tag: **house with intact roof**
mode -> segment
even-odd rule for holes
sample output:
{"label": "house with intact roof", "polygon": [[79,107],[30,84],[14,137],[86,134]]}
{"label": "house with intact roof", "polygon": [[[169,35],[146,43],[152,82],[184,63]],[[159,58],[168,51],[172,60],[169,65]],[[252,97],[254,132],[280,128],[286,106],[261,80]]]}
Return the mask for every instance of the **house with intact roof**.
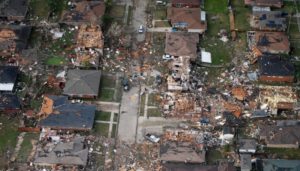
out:
{"label": "house with intact roof", "polygon": [[203,33],[207,30],[206,13],[207,12],[203,11],[199,8],[181,8],[169,7],[167,10],[167,17],[174,31],[182,31],[198,33],[202,34]]}
{"label": "house with intact roof", "polygon": [[66,79],[67,81],[63,91],[63,94],[68,96],[72,98],[84,98],[95,99],[98,97],[100,84],[101,75],[101,71],[97,70],[69,70],[67,74],[67,78]]}

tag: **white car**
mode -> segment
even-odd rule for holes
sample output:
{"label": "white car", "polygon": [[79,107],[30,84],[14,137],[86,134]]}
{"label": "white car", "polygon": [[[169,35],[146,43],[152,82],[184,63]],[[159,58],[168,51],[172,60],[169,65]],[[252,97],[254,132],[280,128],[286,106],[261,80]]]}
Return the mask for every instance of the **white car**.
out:
{"label": "white car", "polygon": [[173,58],[174,57],[168,54],[165,54],[161,57],[165,60],[169,60]]}
{"label": "white car", "polygon": [[139,34],[140,33],[143,33],[144,31],[144,26],[142,25],[140,25],[138,29]]}
{"label": "white car", "polygon": [[160,138],[152,134],[149,134],[149,133],[145,135],[145,138],[150,141],[154,143],[158,143],[160,140]]}

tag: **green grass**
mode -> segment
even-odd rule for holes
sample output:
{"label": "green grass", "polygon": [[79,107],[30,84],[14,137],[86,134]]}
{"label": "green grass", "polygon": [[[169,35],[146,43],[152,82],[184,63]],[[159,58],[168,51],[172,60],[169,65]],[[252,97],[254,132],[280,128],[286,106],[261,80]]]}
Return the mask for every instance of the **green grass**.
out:
{"label": "green grass", "polygon": [[39,135],[40,134],[34,133],[26,133],[19,152],[17,157],[17,161],[20,162],[27,162],[27,160],[31,152],[33,147],[32,144],[32,140],[36,140],[37,142]]}
{"label": "green grass", "polygon": [[300,149],[296,149],[282,148],[264,148],[264,151],[269,154],[272,155],[272,158],[289,159],[299,159],[300,157]]}
{"label": "green grass", "polygon": [[219,150],[213,149],[211,149],[207,151],[207,160],[208,164],[216,164],[218,160],[222,159],[223,158],[222,154]]}
{"label": "green grass", "polygon": [[104,88],[115,88],[116,84],[116,80],[114,76],[109,76],[105,75],[101,77],[101,87]]}
{"label": "green grass", "polygon": [[97,111],[96,110],[95,119],[95,120],[106,121],[110,121],[111,113],[111,112]]}
{"label": "green grass", "polygon": [[210,1],[205,1],[204,8],[207,12],[216,13],[226,13],[227,11],[227,0],[208,0]]}
{"label": "green grass", "polygon": [[219,29],[224,29],[229,30],[229,19],[227,7],[227,0],[211,0],[205,2],[204,10],[207,12],[207,32],[208,36],[217,36],[217,33],[221,30]]}
{"label": "green grass", "polygon": [[158,106],[159,104],[157,100],[158,94],[154,93],[150,94],[148,96],[148,104],[146,105],[151,106]]}
{"label": "green grass", "polygon": [[166,7],[162,6],[157,6],[154,12],[154,19],[157,20],[166,20],[167,18],[167,11]]}
{"label": "green grass", "polygon": [[94,133],[99,136],[99,135],[101,136],[108,137],[109,128],[109,124],[107,123],[95,123],[94,126]]}
{"label": "green grass", "polygon": [[159,108],[148,108],[148,109],[147,113],[149,117],[161,117],[161,110],[160,112]]}
{"label": "green grass", "polygon": [[50,13],[50,6],[48,2],[45,2],[45,0],[31,0],[30,2],[30,6],[32,10],[31,12],[34,18],[37,17],[38,17],[38,20],[45,20],[45,19],[47,20]]}
{"label": "green grass", "polygon": [[4,168],[4,166],[7,161],[5,158],[7,150],[9,150],[11,153],[12,154],[16,145],[17,141],[17,137],[19,133],[17,129],[18,127],[18,121],[15,117],[15,119],[10,119],[2,114],[0,114],[0,123],[2,123],[2,126],[0,126],[0,149],[0,168]]}
{"label": "green grass", "polygon": [[212,58],[212,64],[218,65],[222,64],[229,63],[231,59],[231,54],[232,50],[229,45],[228,43],[225,43],[218,39],[214,38],[209,38],[211,39],[204,39],[201,41],[200,42],[200,47],[205,49],[205,51],[211,52]]}
{"label": "green grass", "polygon": [[251,9],[247,7],[244,6],[244,2],[239,0],[234,0],[232,1],[234,9],[235,27],[236,29],[244,31],[247,31],[251,29],[250,26],[250,21]]}
{"label": "green grass", "polygon": [[66,62],[65,58],[60,56],[51,56],[53,57],[49,57],[46,61],[46,64],[52,66],[59,66],[65,64]]}
{"label": "green grass", "polygon": [[110,12],[110,16],[114,18],[120,18],[124,17],[125,11],[125,7],[127,6],[123,5],[114,5],[111,10]]}
{"label": "green grass", "polygon": [[100,91],[100,100],[103,101],[114,101],[114,92],[116,92],[112,89],[102,88]]}

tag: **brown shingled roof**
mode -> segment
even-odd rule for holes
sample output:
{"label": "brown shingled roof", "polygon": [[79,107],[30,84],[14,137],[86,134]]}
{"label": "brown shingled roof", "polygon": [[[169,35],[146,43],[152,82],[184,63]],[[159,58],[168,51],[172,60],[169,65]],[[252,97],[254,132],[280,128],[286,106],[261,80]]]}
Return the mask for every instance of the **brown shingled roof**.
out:
{"label": "brown shingled roof", "polygon": [[169,7],[167,11],[168,20],[170,20],[172,24],[180,22],[184,22],[188,23],[188,29],[206,29],[207,26],[205,22],[201,22],[200,15],[201,17],[201,12],[200,8],[179,8]]}

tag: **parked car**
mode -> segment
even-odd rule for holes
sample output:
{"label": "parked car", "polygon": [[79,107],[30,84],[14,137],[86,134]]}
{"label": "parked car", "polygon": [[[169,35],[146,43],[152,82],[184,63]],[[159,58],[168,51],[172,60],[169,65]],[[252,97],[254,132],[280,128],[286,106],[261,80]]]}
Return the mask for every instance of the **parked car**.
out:
{"label": "parked car", "polygon": [[129,81],[127,78],[123,78],[122,82],[123,90],[125,91],[129,91],[130,90]]}
{"label": "parked car", "polygon": [[160,140],[160,138],[155,135],[147,133],[145,136],[145,140],[146,139],[154,143],[158,143]]}
{"label": "parked car", "polygon": [[143,33],[144,31],[144,26],[142,25],[140,25],[138,29],[139,34],[140,33]]}
{"label": "parked car", "polygon": [[165,60],[169,60],[173,58],[174,57],[168,54],[165,54],[161,57]]}

